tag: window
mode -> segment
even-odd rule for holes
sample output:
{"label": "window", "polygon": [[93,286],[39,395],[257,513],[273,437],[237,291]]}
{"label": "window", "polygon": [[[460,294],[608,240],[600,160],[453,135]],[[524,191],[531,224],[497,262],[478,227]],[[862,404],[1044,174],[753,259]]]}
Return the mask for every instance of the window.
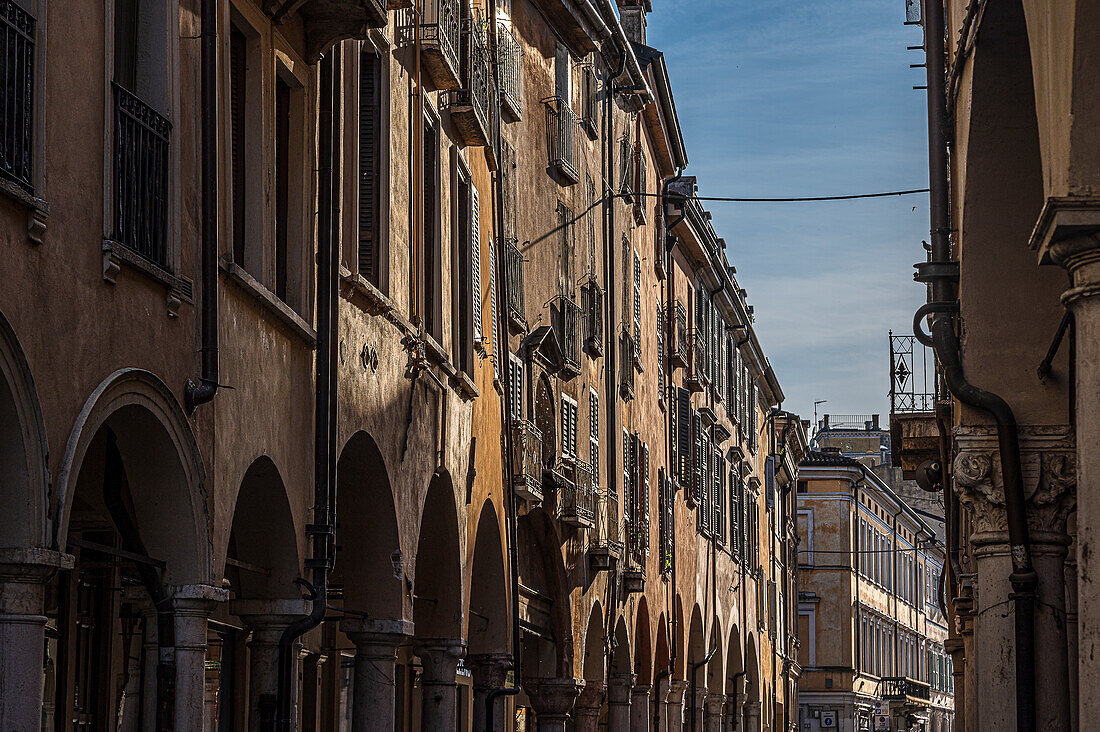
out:
{"label": "window", "polygon": [[555,96],[564,101],[566,106],[570,106],[572,102],[572,65],[571,56],[567,48],[561,44],[555,47],[555,62],[554,66],[555,76]]}
{"label": "window", "polygon": [[454,192],[452,196],[453,209],[452,220],[452,269],[451,273],[452,293],[452,360],[457,369],[470,375],[473,371],[473,348],[481,334],[480,291],[480,276],[474,272],[480,269],[479,244],[480,229],[477,192],[471,182],[468,170],[455,148],[452,153]]}
{"label": "window", "polygon": [[664,312],[659,299],[656,303],[657,339],[657,381],[658,403],[661,408],[664,408],[666,384],[665,379],[665,363],[666,359],[665,346],[665,333]]}
{"label": "window", "polygon": [[676,394],[676,438],[674,444],[676,444],[678,476],[680,486],[685,489],[689,489],[691,485],[692,445],[692,414],[689,391],[682,387],[677,387]]}
{"label": "window", "polygon": [[713,518],[711,526],[716,540],[721,545],[725,545],[726,535],[725,510],[726,496],[725,478],[726,474],[726,461],[719,446],[715,446],[713,457],[714,486],[712,495],[713,505]]}
{"label": "window", "polygon": [[590,451],[589,458],[593,472],[594,479],[594,483],[598,488],[599,484],[600,445],[599,432],[599,401],[598,392],[594,389],[590,389],[589,394],[589,437]]}
{"label": "window", "polygon": [[421,317],[425,332],[438,343],[442,343],[442,330],[440,216],[440,138],[439,129],[436,122],[426,117],[423,122],[423,212],[421,236],[422,253],[421,292]]}
{"label": "window", "polygon": [[0,26],[5,52],[0,58],[0,72],[6,81],[0,99],[0,124],[5,132],[0,138],[0,175],[13,180],[27,190],[33,190],[35,181],[33,165],[35,128],[36,19],[17,3],[7,2],[0,14]]}
{"label": "window", "polygon": [[365,43],[360,54],[359,79],[359,100],[358,219],[358,263],[361,276],[384,292],[388,290],[384,275],[382,208],[383,120],[386,116],[382,104],[383,58]]}
{"label": "window", "polygon": [[590,136],[595,137],[598,133],[598,86],[594,60],[582,66],[581,74],[580,105],[580,121]]}
{"label": "window", "polygon": [[561,400],[561,424],[562,446],[562,457],[568,460],[577,460],[577,402],[569,396],[563,394]]}
{"label": "window", "polygon": [[488,253],[490,281],[489,286],[492,349],[491,356],[494,369],[494,378],[499,379],[498,353],[499,349],[499,333],[496,276],[496,264],[494,243],[491,239],[488,243]]}
{"label": "window", "polygon": [[730,525],[730,551],[736,557],[741,558],[742,546],[742,518],[744,490],[744,485],[739,468],[735,465],[730,468],[729,485],[730,499],[729,503]]}
{"label": "window", "polygon": [[574,243],[573,234],[574,216],[573,211],[562,202],[557,203],[557,221],[559,244],[559,294],[572,299],[575,288],[574,267]]}
{"label": "window", "polygon": [[634,339],[634,352],[635,366],[641,368],[641,266],[639,254],[635,250],[633,253],[633,317]]}
{"label": "window", "polygon": [[507,385],[510,413],[513,422],[517,423],[523,419],[524,381],[524,369],[523,362],[514,354],[510,353],[508,367],[509,376]]}

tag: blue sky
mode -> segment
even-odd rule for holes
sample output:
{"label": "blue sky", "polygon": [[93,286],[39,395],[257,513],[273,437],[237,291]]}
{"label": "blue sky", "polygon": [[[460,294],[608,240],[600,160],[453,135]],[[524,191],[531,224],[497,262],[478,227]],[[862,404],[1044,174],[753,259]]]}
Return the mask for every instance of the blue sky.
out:
{"label": "blue sky", "polygon": [[[654,12],[649,16],[648,43],[665,52],[690,162],[687,174],[698,176],[701,196],[815,196],[919,188],[927,186],[925,96],[911,87],[923,84],[923,69],[909,69],[909,63],[923,63],[923,53],[905,49],[922,41],[919,28],[904,26],[904,0],[653,0]],[[911,281],[912,264],[922,258],[921,240],[929,238],[926,195],[887,199],[803,204],[707,203],[756,314],[756,331],[786,393],[785,407],[812,419],[814,400],[829,400],[818,409],[836,414],[889,412],[889,331],[910,332],[913,311],[924,301],[924,289]]]}

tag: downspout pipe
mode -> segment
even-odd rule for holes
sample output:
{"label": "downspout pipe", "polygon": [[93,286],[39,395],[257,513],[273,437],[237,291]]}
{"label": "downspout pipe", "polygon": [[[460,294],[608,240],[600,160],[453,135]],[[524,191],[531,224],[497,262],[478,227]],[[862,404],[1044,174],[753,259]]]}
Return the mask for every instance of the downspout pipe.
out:
{"label": "downspout pipe", "polygon": [[290,625],[281,635],[278,649],[276,730],[292,730],[294,712],[292,686],[296,681],[293,677],[294,643],[305,633],[321,624],[328,610],[328,576],[332,560],[331,549],[334,545],[333,502],[335,471],[335,454],[333,448],[336,388],[334,327],[336,320],[337,239],[334,235],[334,209],[338,204],[333,195],[334,153],[333,137],[335,126],[333,106],[340,92],[336,79],[337,52],[334,47],[332,61],[319,63],[318,220],[317,343],[315,361],[315,468],[314,523],[305,527],[312,544],[312,557],[305,561],[311,576],[310,582],[298,580],[307,590],[312,601],[311,612]]}
{"label": "downspout pipe", "polygon": [[201,202],[202,217],[201,228],[201,279],[202,299],[200,316],[201,324],[201,375],[198,383],[189,378],[185,383],[184,396],[186,410],[190,415],[198,406],[212,401],[219,387],[218,286],[218,243],[217,121],[217,0],[202,0],[200,37],[201,67]]}
{"label": "downspout pipe", "polygon": [[[931,258],[917,266],[916,280],[931,284],[932,300],[916,312],[913,332],[919,341],[933,348],[950,393],[961,402],[990,416],[996,424],[1001,463],[1012,568],[1010,580],[1013,590],[1009,598],[1014,604],[1016,660],[1016,712],[1018,732],[1036,732],[1034,618],[1038,578],[1031,561],[1030,542],[1022,477],[1017,423],[1012,409],[1002,397],[979,388],[967,381],[961,359],[961,346],[955,330],[954,316],[958,309],[957,295],[958,263],[951,259],[946,76],[945,20],[943,3],[938,0],[924,0],[929,149],[931,236]],[[923,331],[920,321],[928,314],[933,314],[930,335]]]}

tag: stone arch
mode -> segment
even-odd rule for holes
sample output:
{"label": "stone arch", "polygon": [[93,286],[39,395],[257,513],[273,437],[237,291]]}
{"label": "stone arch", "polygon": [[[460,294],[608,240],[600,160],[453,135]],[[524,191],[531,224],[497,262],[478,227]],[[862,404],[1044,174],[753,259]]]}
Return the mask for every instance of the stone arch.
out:
{"label": "stone arch", "polygon": [[670,672],[670,660],[669,625],[665,613],[662,612],[659,617],[657,625],[657,632],[655,644],[654,667],[654,684],[656,685],[658,681],[657,677]]}
{"label": "stone arch", "polygon": [[463,594],[460,537],[453,485],[447,471],[437,471],[429,485],[421,517],[414,571],[413,607],[415,635],[423,639],[457,639],[461,637],[463,622]]}
{"label": "stone arch", "polygon": [[713,653],[705,669],[706,673],[706,687],[713,693],[721,693],[725,685],[724,670],[724,659],[723,655],[724,647],[722,630],[717,615],[713,620],[710,642],[706,650],[707,654]]}
{"label": "stone arch", "polygon": [[[1066,274],[1059,268],[1039,268],[1028,244],[1045,201],[1043,171],[1028,34],[1021,0],[1003,0],[984,10],[981,26],[981,41],[974,48],[970,100],[959,113],[966,126],[960,177],[962,209],[958,224],[966,254],[960,272],[962,318],[982,326],[962,330],[968,380],[978,385],[996,385],[997,392],[1013,394],[1012,407],[1020,423],[1057,423],[1063,421],[1067,385],[1064,377],[1037,382],[1032,363],[1041,360],[1064,313],[1059,297],[1066,288]],[[963,421],[985,421],[986,417],[963,405]],[[1025,308],[1030,312],[1026,323],[1002,315]],[[1052,372],[1057,375],[1068,373],[1064,353]],[[998,286],[991,286],[994,271]]]}
{"label": "stone arch", "polygon": [[562,556],[562,541],[554,521],[541,507],[530,511],[518,519],[520,581],[530,595],[530,602],[525,603],[527,616],[523,620],[539,632],[523,633],[523,674],[528,677],[567,677],[574,673],[574,633],[570,614],[568,580]]}
{"label": "stone arch", "polygon": [[687,662],[686,638],[689,628],[684,615],[682,601],[679,595],[676,595],[673,605],[673,616],[675,621],[670,628],[674,653],[674,666],[673,673],[675,678],[682,680],[687,680],[686,666]]}
{"label": "stone arch", "polygon": [[733,625],[730,630],[726,653],[724,693],[728,696],[730,701],[736,701],[739,694],[744,694],[745,688],[745,672],[740,642],[740,632],[737,626]]}
{"label": "stone arch", "polygon": [[510,620],[508,611],[507,578],[501,530],[494,504],[487,498],[478,517],[470,571],[469,613],[467,634],[469,655],[484,654],[502,654],[508,652],[508,635]]}
{"label": "stone arch", "polygon": [[606,675],[607,644],[601,605],[596,600],[591,611],[584,639],[584,647],[582,663],[582,670],[583,678],[589,682],[603,682]]}
{"label": "stone arch", "polygon": [[337,514],[337,556],[332,577],[333,584],[343,585],[345,602],[349,609],[367,613],[370,618],[408,620],[410,598],[406,589],[412,581],[408,557],[404,556],[392,489],[384,459],[375,440],[368,433],[360,431],[351,436],[343,447],[339,458],[337,472],[338,493]]}
{"label": "stone arch", "polygon": [[756,641],[754,635],[750,633],[746,641],[746,649],[745,656],[746,668],[745,677],[747,701],[750,703],[759,703],[762,698],[761,681],[759,675],[759,658],[757,650]]}
{"label": "stone arch", "polygon": [[632,673],[633,666],[630,641],[625,616],[620,615],[616,624],[614,636],[614,649],[611,660],[610,675],[619,676]]}
{"label": "stone arch", "polygon": [[705,630],[700,608],[697,603],[693,609],[690,622],[687,640],[687,663],[690,664],[698,663],[703,660],[707,652],[705,636]]}
{"label": "stone arch", "polygon": [[0,514],[0,547],[43,547],[48,545],[47,505],[49,492],[48,445],[42,412],[32,374],[14,330],[0,312],[0,504],[5,508]]}
{"label": "stone arch", "polygon": [[294,520],[284,484],[279,469],[269,457],[261,456],[250,465],[243,476],[238,493],[227,550],[224,575],[229,581],[238,599],[297,598],[301,593],[293,582],[301,573],[300,557]]}
{"label": "stone arch", "polygon": [[646,683],[653,675],[652,659],[653,651],[648,605],[644,595],[639,602],[635,617],[634,652],[634,672],[637,676],[640,684]]}
{"label": "stone arch", "polygon": [[[68,544],[71,511],[79,486],[102,478],[108,462],[116,449],[126,485],[127,500],[137,532],[149,555],[165,563],[162,580],[165,585],[213,584],[213,549],[206,502],[205,471],[199,449],[182,408],[168,387],[151,372],[127,367],[111,374],[90,394],[76,420],[65,449],[58,478],[56,546],[63,551]],[[85,492],[95,492],[89,484]]]}

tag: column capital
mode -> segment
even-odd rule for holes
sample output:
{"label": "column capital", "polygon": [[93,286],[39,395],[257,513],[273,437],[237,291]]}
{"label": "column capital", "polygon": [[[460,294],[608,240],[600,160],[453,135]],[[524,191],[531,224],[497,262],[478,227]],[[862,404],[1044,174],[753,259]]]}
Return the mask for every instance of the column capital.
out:
{"label": "column capital", "polygon": [[720,716],[727,700],[726,695],[710,693],[705,697],[705,711],[708,716]]}
{"label": "column capital", "polygon": [[629,705],[630,701],[631,690],[637,679],[637,675],[630,673],[624,674],[617,674],[610,677],[607,687],[608,703],[614,705]]}
{"label": "column capital", "polygon": [[1072,272],[1088,264],[1084,260],[1097,260],[1096,254],[1100,254],[1100,198],[1080,196],[1047,197],[1030,238],[1029,246],[1038,253],[1040,264],[1059,264]]}
{"label": "column capital", "polygon": [[566,720],[585,684],[584,679],[564,678],[530,678],[524,681],[523,687],[531,701],[540,723]]}
{"label": "column capital", "polygon": [[230,613],[240,618],[244,625],[252,631],[252,643],[269,644],[277,644],[285,630],[310,612],[312,605],[311,601],[300,599],[276,599],[270,600],[247,599],[230,601],[229,606]]}
{"label": "column capital", "polygon": [[668,691],[668,703],[682,704],[684,696],[689,686],[687,681],[680,679],[670,679]]}
{"label": "column capital", "polygon": [[575,702],[574,709],[576,718],[587,717],[591,718],[598,717],[606,696],[607,686],[606,682],[586,680]]}
{"label": "column capital", "polygon": [[702,709],[705,707],[705,703],[708,693],[708,689],[704,686],[697,686],[694,691],[694,695],[692,709]]}
{"label": "column capital", "polygon": [[352,618],[348,617],[340,620],[339,629],[351,638],[355,635],[362,636],[375,636],[382,638],[389,636],[404,638],[414,634],[414,626],[413,622],[401,619],[369,618]]}
{"label": "column capital", "polygon": [[504,688],[508,671],[513,668],[513,657],[506,653],[485,653],[466,656],[465,665],[471,671],[473,686],[476,691],[486,691]]}
{"label": "column capital", "polygon": [[41,548],[19,548],[15,549],[0,549],[0,615],[12,616],[23,615],[41,618],[35,622],[45,623],[45,618],[41,617],[46,584],[60,569],[71,569],[74,565],[74,559],[72,555]]}
{"label": "column capital", "polygon": [[460,639],[446,638],[434,638],[432,639],[414,639],[413,652],[420,658],[423,670],[422,682],[425,686],[436,685],[455,685],[458,662],[464,657],[466,649],[466,642]]}

